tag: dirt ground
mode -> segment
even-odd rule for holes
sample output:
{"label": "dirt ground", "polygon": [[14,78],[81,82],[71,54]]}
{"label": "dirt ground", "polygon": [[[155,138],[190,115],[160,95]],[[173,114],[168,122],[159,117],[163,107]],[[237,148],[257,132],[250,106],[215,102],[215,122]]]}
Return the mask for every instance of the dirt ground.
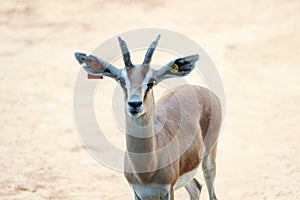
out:
{"label": "dirt ground", "polygon": [[[72,103],[74,84],[80,67],[75,61],[73,53],[78,50],[90,52],[102,42],[119,33],[137,28],[152,27],[170,29],[185,34],[201,45],[214,61],[222,78],[226,95],[226,120],[219,143],[217,162],[216,192],[220,200],[244,199],[273,200],[300,199],[300,127],[299,123],[300,115],[300,67],[300,4],[298,0],[209,1],[123,0],[110,1],[106,0],[92,0],[88,1],[74,0],[47,1],[37,0],[2,0],[0,6],[0,128],[0,199],[99,199],[103,200],[116,199],[133,199],[133,194],[122,174],[106,167],[98,162],[85,150],[78,137],[74,123]],[[115,83],[104,78],[99,87],[104,88],[99,97],[111,102],[110,95],[105,92],[115,87]],[[183,188],[176,192],[176,199],[189,199]],[[205,188],[200,199],[207,199],[207,192]],[[114,121],[108,120],[107,124],[113,128]],[[202,180],[200,172],[197,177]]]}

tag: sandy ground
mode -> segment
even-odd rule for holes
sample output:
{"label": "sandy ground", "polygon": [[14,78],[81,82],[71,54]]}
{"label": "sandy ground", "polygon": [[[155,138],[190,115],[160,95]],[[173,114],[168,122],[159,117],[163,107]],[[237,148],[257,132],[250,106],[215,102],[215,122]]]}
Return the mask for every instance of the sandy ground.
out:
{"label": "sandy ground", "polygon": [[[114,35],[134,28],[153,27],[170,29],[183,33],[197,42],[203,47],[214,61],[223,80],[227,99],[226,123],[219,142],[216,187],[218,199],[249,199],[273,200],[300,199],[300,165],[299,126],[300,113],[299,70],[300,56],[300,2],[296,0],[212,1],[157,1],[119,0],[115,1],[99,0],[82,1],[2,0],[0,6],[0,128],[0,199],[133,199],[132,192],[122,174],[105,167],[92,158],[82,145],[76,131],[73,119],[72,101],[74,84],[79,68],[73,56],[73,52],[79,50],[90,52],[102,42]],[[115,87],[115,83],[106,79],[101,82],[99,98],[111,101],[108,92]],[[184,190],[179,190],[176,194],[177,199],[188,199]],[[207,200],[207,192],[204,188],[201,198]],[[114,121],[108,120],[107,124],[113,128]],[[201,172],[197,175],[201,180]]]}

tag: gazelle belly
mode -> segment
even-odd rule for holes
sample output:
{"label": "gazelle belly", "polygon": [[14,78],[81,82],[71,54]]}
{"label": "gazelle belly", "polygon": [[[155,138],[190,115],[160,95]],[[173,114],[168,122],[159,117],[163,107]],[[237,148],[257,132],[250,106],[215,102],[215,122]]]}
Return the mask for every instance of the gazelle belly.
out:
{"label": "gazelle belly", "polygon": [[179,188],[184,186],[192,180],[196,174],[199,168],[198,166],[196,169],[195,167],[195,169],[184,174],[179,177],[174,186],[174,190],[179,189]]}

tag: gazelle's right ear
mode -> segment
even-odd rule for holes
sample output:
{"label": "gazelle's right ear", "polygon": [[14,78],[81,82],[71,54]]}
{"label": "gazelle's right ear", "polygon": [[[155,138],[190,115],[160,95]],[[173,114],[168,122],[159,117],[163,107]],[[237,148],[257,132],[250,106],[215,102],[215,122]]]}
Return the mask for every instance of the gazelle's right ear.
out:
{"label": "gazelle's right ear", "polygon": [[75,56],[76,60],[80,63],[79,64],[83,65],[83,67],[88,74],[98,76],[105,76],[110,77],[116,80],[119,78],[120,74],[120,70],[103,60],[93,55],[91,55],[87,56],[86,54],[77,52],[76,51]]}

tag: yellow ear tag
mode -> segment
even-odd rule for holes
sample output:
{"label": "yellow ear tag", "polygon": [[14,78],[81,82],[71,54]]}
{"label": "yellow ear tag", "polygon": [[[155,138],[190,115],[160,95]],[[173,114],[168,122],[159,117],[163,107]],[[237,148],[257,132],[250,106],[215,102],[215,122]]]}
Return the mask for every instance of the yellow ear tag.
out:
{"label": "yellow ear tag", "polygon": [[171,67],[170,70],[171,73],[176,73],[180,70],[179,69],[178,65],[174,63]]}

